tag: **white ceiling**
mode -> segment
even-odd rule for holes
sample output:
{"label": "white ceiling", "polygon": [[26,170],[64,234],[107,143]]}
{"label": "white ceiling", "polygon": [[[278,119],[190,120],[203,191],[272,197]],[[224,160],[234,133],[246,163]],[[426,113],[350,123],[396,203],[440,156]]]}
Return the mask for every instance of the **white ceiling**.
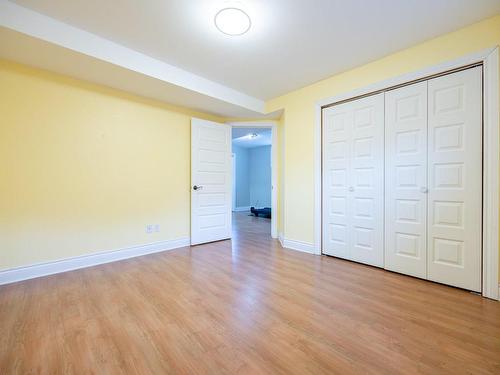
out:
{"label": "white ceiling", "polygon": [[[245,148],[253,148],[263,146],[267,146],[272,144],[272,130],[268,128],[232,128],[232,142],[233,146],[237,146]],[[257,137],[252,138],[248,135],[257,134]]]}
{"label": "white ceiling", "polygon": [[[0,0],[0,58],[5,58],[170,103],[229,118],[279,118],[280,112],[265,113],[265,100],[304,86],[332,75],[366,63],[433,37],[462,27],[500,12],[500,0],[271,0],[70,0]],[[215,28],[213,18],[217,11],[227,6],[237,6],[244,9],[252,18],[252,28],[244,36],[232,37],[222,34]]]}
{"label": "white ceiling", "polygon": [[116,88],[176,105],[182,106],[225,117],[235,117],[276,118],[280,113],[264,114],[264,101],[146,55],[101,37],[13,3],[6,0],[0,0],[0,57],[9,59],[44,69],[55,71],[63,74]]}
{"label": "white ceiling", "polygon": [[354,0],[242,0],[236,1],[252,18],[251,32],[239,37],[230,37],[218,32],[214,26],[213,17],[218,10],[236,2],[224,0],[191,0],[187,1],[157,0],[15,0],[16,3],[95,34],[150,56],[260,99],[268,99],[312,83],[339,72],[361,65],[417,43],[496,14],[500,12],[500,0]]}

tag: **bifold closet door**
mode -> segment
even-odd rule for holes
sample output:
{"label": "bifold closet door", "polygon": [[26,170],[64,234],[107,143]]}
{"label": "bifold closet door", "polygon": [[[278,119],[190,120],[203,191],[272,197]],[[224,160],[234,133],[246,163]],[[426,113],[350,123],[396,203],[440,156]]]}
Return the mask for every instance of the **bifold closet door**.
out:
{"label": "bifold closet door", "polygon": [[428,244],[428,279],[439,282],[475,291],[481,292],[482,220],[482,67],[476,67],[459,72],[428,80],[428,168],[429,192],[428,203],[429,207]]}
{"label": "bifold closet door", "polygon": [[384,263],[383,241],[384,233],[384,94],[378,94],[364,98],[333,106],[323,110],[323,221],[323,253],[376,266],[383,267]]}
{"label": "bifold closet door", "polygon": [[446,75],[423,82],[388,91],[385,98],[386,177],[385,196],[386,207],[385,268],[394,271],[475,291],[481,291],[481,257],[482,253],[481,234],[482,206],[482,111],[481,68],[477,67]]}
{"label": "bifold closet door", "polygon": [[386,210],[385,215],[386,220],[385,249],[385,268],[394,271],[426,279],[427,273],[427,239],[426,235],[427,221],[427,82],[421,82],[387,92],[385,98],[385,174],[386,178],[385,193]]}

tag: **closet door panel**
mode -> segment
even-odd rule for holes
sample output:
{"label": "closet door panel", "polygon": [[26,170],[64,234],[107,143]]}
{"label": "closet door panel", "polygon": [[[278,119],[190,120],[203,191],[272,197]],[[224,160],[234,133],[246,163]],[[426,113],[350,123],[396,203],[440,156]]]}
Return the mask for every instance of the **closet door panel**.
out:
{"label": "closet door panel", "polygon": [[384,254],[383,250],[384,234],[384,108],[384,94],[378,94],[351,102],[353,118],[352,129],[351,168],[349,189],[350,193],[351,221],[351,259],[360,262],[381,267],[384,267]]}
{"label": "closet door panel", "polygon": [[323,110],[323,171],[322,175],[323,185],[323,224],[322,237],[323,253],[343,258],[350,259],[350,240],[349,236],[350,218],[350,204],[348,187],[349,187],[351,135],[353,116],[349,106],[340,105]]}
{"label": "closet door panel", "polygon": [[333,106],[323,111],[323,253],[377,266],[383,266],[383,225],[383,190],[384,174],[383,167],[384,117],[383,93]]}
{"label": "closet door panel", "polygon": [[429,196],[428,279],[479,292],[481,288],[481,260],[482,180],[482,69],[477,67],[429,80],[429,121],[428,138],[429,162],[428,175],[430,186]]}
{"label": "closet door panel", "polygon": [[385,252],[385,268],[394,271],[426,279],[426,266],[427,186],[427,82],[422,82],[386,92],[385,97],[385,171],[386,175],[385,194],[386,209],[385,216],[386,221]]}

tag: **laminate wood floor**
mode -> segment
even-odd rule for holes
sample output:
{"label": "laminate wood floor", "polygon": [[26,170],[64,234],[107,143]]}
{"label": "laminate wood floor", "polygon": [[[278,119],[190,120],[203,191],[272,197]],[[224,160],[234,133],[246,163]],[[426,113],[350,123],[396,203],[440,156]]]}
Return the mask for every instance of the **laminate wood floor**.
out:
{"label": "laminate wood floor", "polygon": [[236,215],[234,240],[174,250],[0,287],[0,374],[91,374],[348,374],[353,373],[500,374],[500,303],[460,290],[325,256],[321,257],[283,249],[276,240],[271,240],[269,220],[252,218],[242,213]]}

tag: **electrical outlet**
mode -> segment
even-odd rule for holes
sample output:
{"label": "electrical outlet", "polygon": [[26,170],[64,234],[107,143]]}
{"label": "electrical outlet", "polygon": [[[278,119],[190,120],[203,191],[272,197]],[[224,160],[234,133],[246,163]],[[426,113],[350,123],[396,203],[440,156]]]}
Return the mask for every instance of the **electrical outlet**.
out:
{"label": "electrical outlet", "polygon": [[146,226],[146,233],[153,233],[154,229],[154,226],[150,224],[149,224],[147,225]]}
{"label": "electrical outlet", "polygon": [[154,232],[160,232],[160,226],[159,224],[155,224],[154,227]]}

